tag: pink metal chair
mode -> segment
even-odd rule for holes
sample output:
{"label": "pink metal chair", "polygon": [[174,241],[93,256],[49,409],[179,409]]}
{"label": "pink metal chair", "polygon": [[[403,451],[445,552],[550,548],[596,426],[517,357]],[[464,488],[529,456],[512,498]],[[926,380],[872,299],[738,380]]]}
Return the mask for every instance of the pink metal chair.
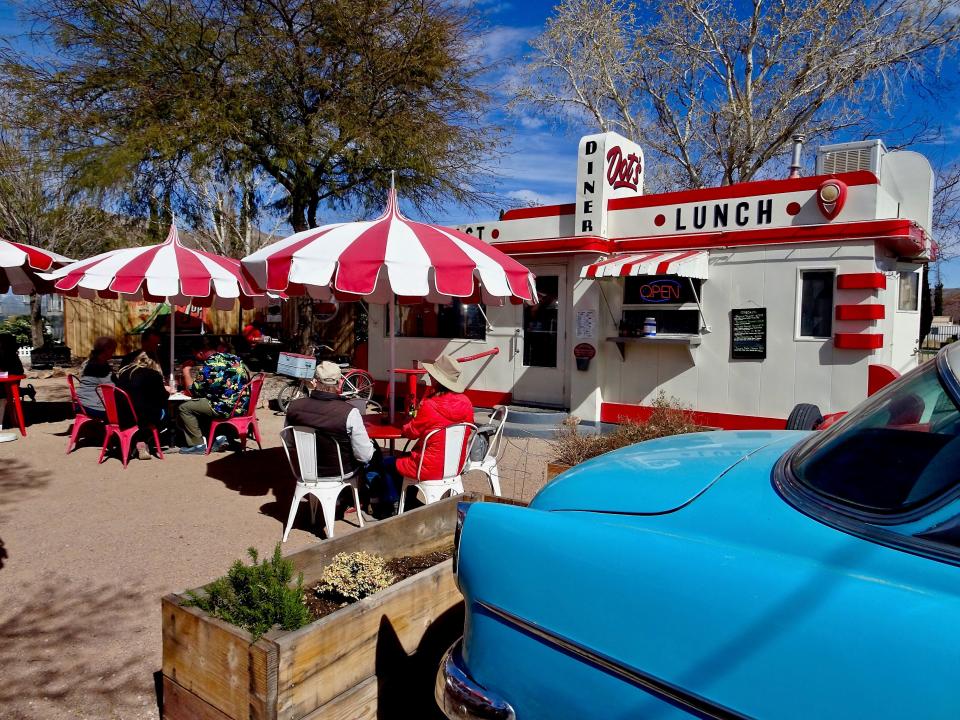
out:
{"label": "pink metal chair", "polygon": [[241,448],[245,450],[250,428],[253,428],[254,437],[260,449],[262,449],[261,438],[256,413],[256,408],[266,373],[258,373],[240,393],[248,392],[250,397],[246,415],[234,415],[236,408],[240,406],[239,400],[229,418],[225,419],[212,421],[206,448],[206,455],[210,454],[216,434],[216,429],[220,426],[226,424],[233,426],[238,433],[241,444]]}
{"label": "pink metal chair", "polygon": [[[477,427],[470,423],[462,423],[431,431],[424,438],[416,478],[403,478],[398,510],[398,514],[404,512],[406,493],[411,486],[424,496],[424,504],[428,505],[441,499],[448,493],[452,496],[463,494],[462,475],[469,457],[470,450],[477,433]],[[441,479],[423,479],[423,458],[427,455],[427,448],[434,443],[442,443],[444,450],[444,464]]]}
{"label": "pink metal chair", "polygon": [[66,453],[69,455],[76,446],[82,427],[89,422],[102,426],[106,423],[101,419],[88,416],[80,401],[75,388],[75,375],[69,374],[66,376],[70,391],[72,408],[75,416],[73,425]]}
{"label": "pink metal chair", "polygon": [[[119,438],[123,467],[127,467],[131,448],[134,437],[140,430],[135,410],[128,394],[123,390],[112,385],[103,384],[98,387],[97,392],[102,398],[108,421],[105,426],[106,434],[98,463],[102,463],[109,443],[115,434]],[[117,400],[118,396],[125,403],[133,424],[125,428],[121,426],[120,415]],[[151,425],[147,427],[152,433],[159,459],[163,459],[158,430],[155,426]]]}

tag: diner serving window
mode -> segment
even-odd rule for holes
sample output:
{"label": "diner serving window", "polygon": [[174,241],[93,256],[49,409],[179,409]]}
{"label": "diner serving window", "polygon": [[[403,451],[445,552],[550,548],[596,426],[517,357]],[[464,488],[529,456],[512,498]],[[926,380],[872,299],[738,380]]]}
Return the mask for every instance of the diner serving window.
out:
{"label": "diner serving window", "polygon": [[656,323],[657,333],[661,335],[697,335],[700,331],[700,316],[696,301],[701,297],[702,279],[673,275],[639,275],[624,278],[623,293],[623,309],[617,335],[623,337],[647,335],[643,324],[651,318]]}
{"label": "diner serving window", "polygon": [[825,339],[831,337],[834,305],[835,270],[804,270],[800,271],[799,306],[799,336],[803,338]]}
{"label": "diner serving window", "polygon": [[484,305],[466,304],[455,298],[450,304],[437,304],[426,302],[409,305],[398,305],[396,309],[396,337],[419,337],[482,340],[486,340],[486,322],[484,318]]}
{"label": "diner serving window", "polygon": [[898,311],[917,311],[919,308],[919,289],[920,277],[918,272],[911,270],[899,272]]}

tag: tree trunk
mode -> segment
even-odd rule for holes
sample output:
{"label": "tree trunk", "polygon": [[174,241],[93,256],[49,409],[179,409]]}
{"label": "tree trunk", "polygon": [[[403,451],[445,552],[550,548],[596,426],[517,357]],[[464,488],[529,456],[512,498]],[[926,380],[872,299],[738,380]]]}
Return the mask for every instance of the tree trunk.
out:
{"label": "tree trunk", "polygon": [[38,348],[44,344],[44,320],[42,315],[42,311],[40,297],[36,292],[30,293],[30,313],[31,335],[31,341],[34,348]]}

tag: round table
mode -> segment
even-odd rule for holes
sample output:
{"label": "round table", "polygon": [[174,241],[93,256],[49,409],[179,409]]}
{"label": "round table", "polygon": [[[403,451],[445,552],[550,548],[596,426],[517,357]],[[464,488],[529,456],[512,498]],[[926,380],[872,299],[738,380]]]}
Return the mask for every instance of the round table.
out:
{"label": "round table", "polygon": [[367,433],[371,440],[384,440],[388,441],[391,454],[395,452],[395,441],[403,438],[402,431],[402,427],[409,419],[406,414],[402,414],[396,415],[393,423],[389,423],[389,417],[387,413],[373,414],[363,416],[364,423]]}

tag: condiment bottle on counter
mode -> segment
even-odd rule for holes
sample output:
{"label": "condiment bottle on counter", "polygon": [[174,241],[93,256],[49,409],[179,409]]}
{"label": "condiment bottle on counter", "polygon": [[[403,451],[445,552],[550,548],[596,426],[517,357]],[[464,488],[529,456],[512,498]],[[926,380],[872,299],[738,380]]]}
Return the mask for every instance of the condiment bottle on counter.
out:
{"label": "condiment bottle on counter", "polygon": [[643,336],[648,337],[652,337],[656,336],[657,332],[656,322],[655,318],[651,317],[644,318],[643,327]]}

